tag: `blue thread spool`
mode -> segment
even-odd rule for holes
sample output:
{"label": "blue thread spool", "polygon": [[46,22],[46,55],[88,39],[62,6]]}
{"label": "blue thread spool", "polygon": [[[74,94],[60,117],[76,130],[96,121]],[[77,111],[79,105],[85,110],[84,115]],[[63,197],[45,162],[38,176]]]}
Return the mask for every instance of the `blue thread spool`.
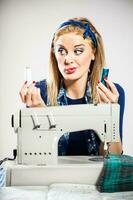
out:
{"label": "blue thread spool", "polygon": [[101,77],[101,81],[106,87],[106,81],[103,79],[106,77],[108,77],[109,72],[109,68],[103,68]]}

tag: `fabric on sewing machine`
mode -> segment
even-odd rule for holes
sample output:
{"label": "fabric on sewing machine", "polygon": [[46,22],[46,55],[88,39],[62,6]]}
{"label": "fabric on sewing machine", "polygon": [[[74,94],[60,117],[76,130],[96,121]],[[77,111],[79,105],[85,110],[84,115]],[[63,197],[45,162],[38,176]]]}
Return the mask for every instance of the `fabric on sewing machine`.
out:
{"label": "fabric on sewing machine", "polygon": [[86,200],[133,200],[133,192],[126,192],[110,193],[100,193],[96,188],[94,185],[78,184],[69,184],[57,183],[59,184],[54,184],[50,185],[50,186],[47,198],[49,200]]}
{"label": "fabric on sewing machine", "polygon": [[98,180],[96,184],[98,191],[103,192],[118,192],[129,191],[133,191],[133,157],[126,155],[116,155],[110,154],[104,161],[104,165],[102,171]]}
{"label": "fabric on sewing machine", "polygon": [[48,186],[33,186],[5,187],[1,187],[0,190],[0,200],[133,200],[133,192],[127,192],[107,193],[101,193],[97,191],[95,185],[77,184],[60,183],[56,183]]}
{"label": "fabric on sewing machine", "polygon": [[48,187],[46,186],[42,186],[42,187],[37,186],[31,187],[33,186],[26,186],[28,187],[24,186],[26,187],[1,187],[0,190],[0,200],[46,200],[47,198]]}
{"label": "fabric on sewing machine", "polygon": [[1,187],[5,186],[6,182],[6,173],[5,169],[1,166],[0,167],[0,187]]}

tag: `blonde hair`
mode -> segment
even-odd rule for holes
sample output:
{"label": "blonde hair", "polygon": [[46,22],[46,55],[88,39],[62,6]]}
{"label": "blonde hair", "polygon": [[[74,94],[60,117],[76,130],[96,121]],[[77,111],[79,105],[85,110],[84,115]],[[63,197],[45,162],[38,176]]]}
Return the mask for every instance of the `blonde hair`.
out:
{"label": "blonde hair", "polygon": [[[62,76],[59,70],[54,51],[54,42],[62,35],[68,33],[73,32],[78,35],[83,35],[84,30],[81,28],[77,26],[69,25],[70,26],[65,26],[57,30],[55,34],[54,35],[51,46],[49,64],[49,78],[47,88],[48,97],[50,105],[53,106],[57,105],[57,97],[61,84]],[[101,35],[100,35],[96,29],[92,24],[87,18],[80,17],[78,18],[74,18],[69,20],[73,20],[81,22],[85,24],[88,23],[91,29],[95,35],[97,42],[97,47],[95,48],[93,43],[90,37],[86,38],[89,41],[93,51],[94,51],[95,59],[94,61],[91,61],[90,67],[90,71],[88,74],[88,78],[90,82],[91,86],[92,96],[92,101],[95,102],[97,97],[96,86],[98,82],[101,72],[101,71],[105,65],[105,57],[103,43]]]}

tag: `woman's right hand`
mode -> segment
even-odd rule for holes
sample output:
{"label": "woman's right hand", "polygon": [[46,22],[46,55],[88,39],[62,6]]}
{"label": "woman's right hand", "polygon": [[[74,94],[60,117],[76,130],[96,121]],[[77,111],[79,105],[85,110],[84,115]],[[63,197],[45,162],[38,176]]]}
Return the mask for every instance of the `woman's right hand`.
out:
{"label": "woman's right hand", "polygon": [[41,97],[40,90],[40,89],[35,87],[35,83],[33,80],[33,83],[28,86],[27,82],[25,82],[21,89],[19,93],[21,98],[22,102],[26,104],[26,106],[31,107],[45,107],[46,105],[42,99]]}

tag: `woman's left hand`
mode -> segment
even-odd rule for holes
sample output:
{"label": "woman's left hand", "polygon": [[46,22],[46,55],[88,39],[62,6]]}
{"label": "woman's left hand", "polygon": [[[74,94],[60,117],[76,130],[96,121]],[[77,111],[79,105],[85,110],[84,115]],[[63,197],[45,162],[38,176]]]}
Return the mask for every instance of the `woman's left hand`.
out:
{"label": "woman's left hand", "polygon": [[102,82],[98,83],[97,88],[98,97],[99,103],[118,103],[119,94],[115,85],[115,84],[108,79],[105,79],[107,87],[105,85],[101,83]]}

